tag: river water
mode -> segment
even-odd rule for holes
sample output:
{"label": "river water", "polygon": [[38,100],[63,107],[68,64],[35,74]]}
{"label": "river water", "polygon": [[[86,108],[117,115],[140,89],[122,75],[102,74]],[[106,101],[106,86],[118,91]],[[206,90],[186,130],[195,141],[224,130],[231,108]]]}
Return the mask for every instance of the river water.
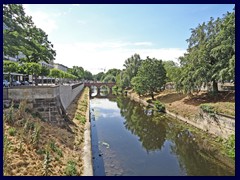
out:
{"label": "river water", "polygon": [[125,97],[118,97],[113,99],[91,99],[90,104],[91,120],[92,138],[93,168],[95,176],[172,176],[196,176],[214,175],[219,176],[235,174],[235,169],[232,161],[225,158],[219,158],[219,153],[217,149],[213,147],[204,137],[200,137],[194,129],[187,127],[184,123],[166,116],[166,115],[148,109],[132,101]]}

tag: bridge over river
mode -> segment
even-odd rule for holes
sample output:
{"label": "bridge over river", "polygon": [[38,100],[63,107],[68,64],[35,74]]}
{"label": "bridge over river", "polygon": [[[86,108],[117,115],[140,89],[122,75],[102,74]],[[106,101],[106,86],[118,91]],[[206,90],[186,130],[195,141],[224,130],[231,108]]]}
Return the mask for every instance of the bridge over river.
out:
{"label": "bridge over river", "polygon": [[[97,93],[94,97],[98,97],[99,98],[104,97],[108,97],[113,95],[112,92],[112,87],[116,85],[116,83],[112,83],[96,82],[88,82],[84,83],[85,88],[86,87],[89,87],[90,89],[89,94],[90,92],[90,97],[93,97],[92,95],[93,91],[92,92],[93,87],[96,87],[97,89]],[[109,91],[107,95],[101,95],[101,89],[104,87],[108,87],[109,89]]]}

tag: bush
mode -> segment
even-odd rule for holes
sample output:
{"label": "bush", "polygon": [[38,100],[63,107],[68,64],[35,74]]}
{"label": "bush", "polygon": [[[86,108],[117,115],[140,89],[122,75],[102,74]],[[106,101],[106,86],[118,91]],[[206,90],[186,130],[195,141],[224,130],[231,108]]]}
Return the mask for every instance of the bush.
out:
{"label": "bush", "polygon": [[70,162],[69,160],[65,169],[65,174],[68,176],[76,176],[77,175],[76,164],[73,160],[70,160]]}
{"label": "bush", "polygon": [[203,112],[208,113],[211,117],[215,117],[216,113],[216,109],[212,106],[208,104],[201,104],[200,106],[200,110],[201,108]]}
{"label": "bush", "polygon": [[227,140],[225,144],[226,150],[227,153],[229,157],[234,158],[235,158],[235,135],[231,135]]}
{"label": "bush", "polygon": [[13,127],[11,127],[11,129],[10,127],[8,131],[10,136],[14,136],[16,133],[16,129]]}
{"label": "bush", "polygon": [[157,108],[157,111],[161,112],[165,112],[166,110],[165,105],[159,101],[158,100],[154,102],[154,106],[156,110]]}

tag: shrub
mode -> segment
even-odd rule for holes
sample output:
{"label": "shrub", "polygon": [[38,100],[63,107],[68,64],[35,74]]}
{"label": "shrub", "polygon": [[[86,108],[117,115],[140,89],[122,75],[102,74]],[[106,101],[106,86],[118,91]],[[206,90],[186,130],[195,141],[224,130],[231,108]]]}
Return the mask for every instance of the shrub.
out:
{"label": "shrub", "polygon": [[47,150],[45,150],[44,160],[43,167],[44,171],[43,175],[46,176],[48,176],[51,171],[50,166],[51,161],[50,152]]}
{"label": "shrub", "polygon": [[235,158],[235,135],[231,135],[226,141],[225,143],[226,151],[229,157],[234,158]]}
{"label": "shrub", "polygon": [[52,151],[56,152],[61,158],[63,156],[62,151],[60,148],[59,149],[53,140],[49,143],[50,149],[52,149]]}
{"label": "shrub", "polygon": [[201,104],[200,107],[201,110],[202,108],[202,111],[209,114],[210,115],[208,116],[215,117],[216,113],[216,109],[212,106],[208,104]]}
{"label": "shrub", "polygon": [[5,117],[6,122],[11,125],[15,124],[14,123],[14,106],[13,101],[10,108],[9,107],[9,112],[8,113]]}
{"label": "shrub", "polygon": [[8,132],[10,136],[14,136],[16,133],[16,129],[14,127],[10,127],[8,131]]}
{"label": "shrub", "polygon": [[37,124],[37,125],[34,126],[34,129],[32,134],[31,141],[32,142],[34,146],[38,146],[40,135],[40,130],[41,126]]}
{"label": "shrub", "polygon": [[161,112],[165,112],[166,110],[165,105],[159,101],[158,100],[154,102],[154,106],[156,110],[157,108],[157,111]]}
{"label": "shrub", "polygon": [[69,160],[67,163],[67,165],[65,169],[65,174],[68,176],[76,176],[77,174],[76,166],[76,162],[72,161],[74,160]]}

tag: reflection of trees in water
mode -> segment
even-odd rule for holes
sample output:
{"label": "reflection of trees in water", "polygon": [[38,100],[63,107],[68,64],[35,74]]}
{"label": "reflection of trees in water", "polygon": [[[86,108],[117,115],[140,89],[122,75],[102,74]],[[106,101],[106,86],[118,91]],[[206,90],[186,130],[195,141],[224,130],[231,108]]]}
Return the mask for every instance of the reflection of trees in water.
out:
{"label": "reflection of trees in water", "polygon": [[124,99],[118,98],[117,102],[119,107],[121,108],[121,114],[126,120],[124,123],[125,127],[134,134],[138,136],[144,148],[148,151],[152,151],[161,149],[162,145],[164,144],[166,135],[166,131],[164,123],[160,121],[158,121],[158,123],[154,120],[152,115],[149,116],[145,114],[144,109],[137,104],[128,100],[129,99]]}
{"label": "reflection of trees in water", "polygon": [[234,174],[233,170],[230,170],[228,166],[224,165],[216,155],[218,155],[215,153],[218,153],[216,148],[209,148],[210,144],[210,142],[206,142],[182,127],[174,126],[167,126],[169,127],[168,132],[170,136],[166,135],[175,144],[171,146],[171,148],[172,152],[178,156],[179,164],[182,169],[189,175],[232,175]]}
{"label": "reflection of trees in water", "polygon": [[168,117],[161,117],[161,114],[157,113],[156,115],[149,113],[144,112],[144,109],[136,103],[126,98],[121,97],[117,97],[116,100],[122,116],[127,120],[124,123],[126,128],[134,134],[138,136],[144,148],[148,151],[152,151],[156,150],[161,149],[166,139],[172,142],[171,149],[173,154],[177,154],[180,167],[184,171],[189,175],[234,175],[234,169],[222,164],[216,155],[218,149],[214,148],[208,148],[211,146],[210,142],[201,138],[195,133],[191,133],[183,123],[179,122]]}
{"label": "reflection of trees in water", "polygon": [[110,90],[108,86],[104,85],[100,87],[100,94],[101,96],[105,96],[109,94]]}

